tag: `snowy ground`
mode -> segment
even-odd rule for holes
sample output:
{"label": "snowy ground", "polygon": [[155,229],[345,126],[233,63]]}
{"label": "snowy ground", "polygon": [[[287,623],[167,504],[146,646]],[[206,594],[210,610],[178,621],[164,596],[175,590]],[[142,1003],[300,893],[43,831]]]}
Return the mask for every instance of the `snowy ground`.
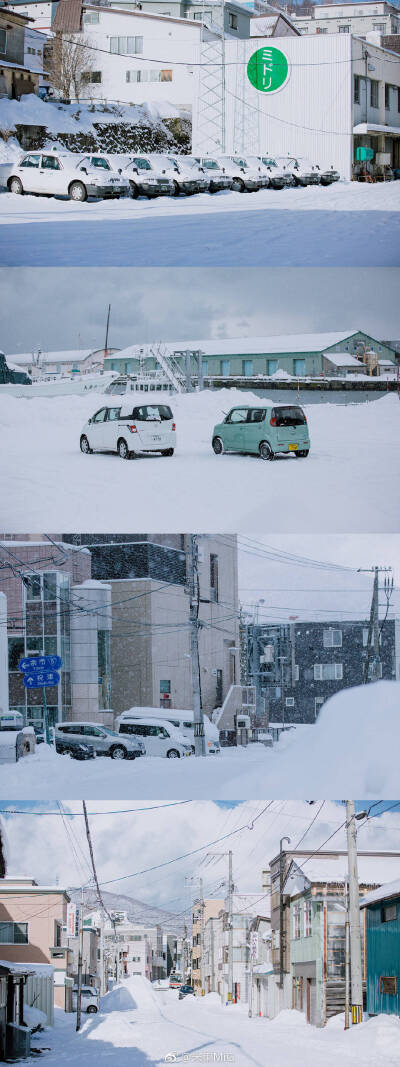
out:
{"label": "snowy ground", "polygon": [[74,514],[80,530],[129,531],[137,528],[138,514],[143,529],[162,529],[166,532],[184,529],[242,532],[254,531],[273,532],[397,532],[400,528],[398,494],[400,455],[398,448],[400,407],[396,394],[358,405],[305,404],[311,436],[311,453],[304,461],[286,455],[269,464],[254,456],[226,455],[215,457],[210,445],[213,426],[233,404],[259,402],[259,398],[233,389],[174,397],[171,403],[177,422],[178,445],[174,458],[151,455],[127,462],[111,454],[82,455],[79,450],[79,437],[86,419],[102,406],[102,395],[25,399],[0,393],[1,453],[8,458],[0,474],[0,508],[2,529],[24,532],[28,524],[30,529],[69,529]]}
{"label": "snowy ground", "polygon": [[32,1042],[33,1048],[50,1047],[51,1051],[43,1053],[43,1062],[50,1067],[109,1067],[154,1067],[163,1063],[218,1062],[232,1063],[239,1067],[329,1067],[372,1067],[397,1067],[400,1059],[400,1020],[391,1016],[379,1016],[345,1032],[343,1028],[343,1016],[335,1017],[323,1031],[307,1025],[304,1016],[298,1012],[284,1011],[273,1022],[261,1017],[249,1019],[246,1005],[222,1006],[218,994],[210,994],[203,998],[189,997],[179,1002],[178,992],[152,985],[141,977],[132,977],[103,998],[99,1014],[88,1018],[79,1034],[75,1033],[73,1016],[66,1016],[57,1009],[55,1028],[35,1037]]}
{"label": "snowy ground", "polygon": [[19,197],[5,192],[0,197],[0,265],[69,266],[105,265],[110,266],[321,266],[397,266],[400,262],[400,182],[371,185],[341,182],[329,188],[315,187],[277,191],[266,189],[253,194],[241,194],[232,191],[177,199],[105,201],[76,204],[66,201],[29,196]]}
{"label": "snowy ground", "polygon": [[285,733],[272,749],[253,743],[246,748],[223,748],[219,756],[178,760],[143,757],[135,761],[115,762],[105,757],[82,763],[58,754],[47,746],[41,744],[33,755],[1,768],[1,794],[7,799],[48,799],[58,796],[104,798],[157,799],[242,799],[247,796],[256,799],[289,797],[302,799],[306,788],[309,795],[329,798],[348,795],[351,790],[355,796],[389,798],[398,795],[398,754],[400,747],[400,683],[384,681],[340,692],[325,704],[315,725],[303,725]]}

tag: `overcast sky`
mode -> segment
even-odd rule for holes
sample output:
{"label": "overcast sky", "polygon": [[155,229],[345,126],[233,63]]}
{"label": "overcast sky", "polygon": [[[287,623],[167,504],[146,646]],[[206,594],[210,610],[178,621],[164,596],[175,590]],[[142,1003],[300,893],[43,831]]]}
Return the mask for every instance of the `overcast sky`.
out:
{"label": "overcast sky", "polygon": [[338,269],[199,269],[104,268],[72,269],[0,269],[0,348],[9,354],[35,350],[54,350],[101,347],[104,343],[107,308],[111,302],[110,346],[120,348],[138,342],[287,333],[362,329],[378,340],[400,338],[399,293],[400,270],[395,268]]}
{"label": "overcast sky", "polygon": [[[239,891],[261,893],[261,872],[278,852],[280,836],[288,834],[294,848],[316,815],[316,821],[306,836],[305,847],[318,848],[344,821],[344,805],[327,799],[319,812],[320,801],[310,807],[307,801],[246,801],[229,809],[208,801],[196,801],[163,810],[110,814],[111,810],[140,808],[138,802],[87,801],[88,812],[108,812],[89,816],[100,883],[107,889],[117,893],[125,893],[176,912],[188,905],[189,894],[185,886],[185,876],[203,877],[205,895],[222,896],[220,883],[226,877],[227,857],[205,862],[206,854],[233,849],[233,880]],[[57,802],[9,805],[18,808],[53,811],[55,815],[36,816],[17,814],[5,818],[8,843],[8,875],[25,874],[43,883],[76,886],[87,882],[91,875],[82,816],[72,820],[73,843],[57,811]],[[399,808],[373,818],[359,831],[359,848],[399,850],[400,812]],[[332,847],[345,848],[344,828],[332,840]],[[67,811],[82,812],[80,802],[64,801]],[[169,865],[142,875],[134,873],[171,860]],[[384,881],[393,879],[393,867],[383,870]],[[202,849],[197,855],[181,859],[182,853]],[[121,879],[114,884],[107,884],[109,879]],[[216,841],[226,834],[225,841]],[[382,807],[390,807],[392,800]]]}

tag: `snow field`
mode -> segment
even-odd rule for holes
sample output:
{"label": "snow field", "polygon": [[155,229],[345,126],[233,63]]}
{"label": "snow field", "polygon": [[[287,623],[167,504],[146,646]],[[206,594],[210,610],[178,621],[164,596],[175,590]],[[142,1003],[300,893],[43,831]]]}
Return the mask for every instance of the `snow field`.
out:
{"label": "snow field", "polygon": [[0,475],[1,520],[4,529],[24,532],[28,515],[30,529],[67,529],[74,514],[81,529],[128,532],[136,527],[139,513],[143,529],[187,529],[238,532],[253,530],[288,532],[397,532],[400,527],[397,486],[399,481],[400,459],[398,448],[400,404],[394,393],[361,405],[303,404],[307,414],[311,439],[310,456],[302,461],[285,455],[268,464],[255,456],[232,455],[215,456],[210,446],[213,427],[234,404],[263,402],[253,393],[231,389],[179,395],[170,401],[177,423],[177,450],[172,459],[150,454],[126,463],[112,454],[81,455],[78,441],[85,421],[105,403],[102,395],[20,398],[0,393],[0,416],[2,428],[2,452],[7,458]]}
{"label": "snow field", "polygon": [[170,798],[231,800],[246,797],[254,799],[289,797],[303,799],[305,781],[310,795],[331,798],[348,794],[351,789],[357,796],[389,798],[398,795],[398,755],[400,744],[400,682],[382,681],[377,683],[340,691],[325,704],[315,725],[303,725],[285,733],[272,749],[253,743],[246,748],[222,748],[220,756],[179,760],[143,757],[135,761],[115,761],[99,757],[81,764],[43,744],[31,755],[12,765],[2,765],[1,772],[3,796],[9,799],[46,799],[62,795],[77,798],[137,799]]}

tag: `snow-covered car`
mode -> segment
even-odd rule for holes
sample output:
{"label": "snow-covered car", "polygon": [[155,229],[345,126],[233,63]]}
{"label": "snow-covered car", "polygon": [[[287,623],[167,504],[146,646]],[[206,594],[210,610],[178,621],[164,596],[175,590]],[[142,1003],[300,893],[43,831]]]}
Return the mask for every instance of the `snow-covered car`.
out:
{"label": "snow-covered car", "polygon": [[[99,993],[95,987],[82,985],[81,990],[81,1011],[90,1014],[98,1013],[99,1008]],[[72,990],[72,1008],[75,1012],[77,1005],[78,987],[74,986]]]}
{"label": "snow-covered car", "polygon": [[152,404],[134,405],[132,399],[126,398],[118,405],[105,405],[94,414],[84,425],[80,439],[80,450],[87,454],[96,451],[107,451],[116,452],[122,459],[129,459],[146,452],[158,452],[165,456],[173,456],[176,440],[176,426],[171,409],[167,404]]}
{"label": "snow-covered car", "polygon": [[122,172],[124,176],[129,182],[132,197],[136,199],[140,196],[144,196],[150,199],[162,196],[172,196],[174,193],[174,188],[172,180],[163,168],[156,165],[149,156],[141,155],[136,155],[123,158],[121,159]]}
{"label": "snow-covered car", "polygon": [[331,164],[331,167],[320,171],[320,184],[323,186],[327,186],[332,184],[340,180],[340,174]]}
{"label": "snow-covered car", "polygon": [[190,195],[208,190],[208,182],[204,173],[199,169],[198,165],[194,166],[187,162],[184,156],[175,156],[159,153],[153,153],[148,156],[150,161],[160,169],[164,171],[173,184],[173,195],[178,196],[182,193]]}
{"label": "snow-covered car", "polygon": [[291,172],[286,167],[281,165],[275,158],[265,155],[266,156],[259,157],[262,164],[266,167],[269,177],[269,184],[272,189],[281,189],[289,187],[294,184]]}
{"label": "snow-covered car", "polygon": [[178,999],[181,1000],[187,996],[190,995],[195,995],[195,990],[193,986],[185,984],[186,985],[181,985],[179,991]]}
{"label": "snow-covered car", "polygon": [[57,151],[41,152],[27,152],[21,160],[14,164],[7,179],[7,187],[10,192],[18,194],[31,193],[48,196],[67,196],[74,201],[85,201],[89,197],[104,198],[125,196],[129,191],[129,182],[118,173],[101,168],[95,168],[81,159],[78,163],[74,155]]}
{"label": "snow-covered car", "polygon": [[246,155],[246,162],[248,166],[258,172],[260,176],[261,186],[263,188],[268,188],[270,184],[270,172],[262,160],[258,157],[254,155]]}
{"label": "snow-covered car", "polygon": [[130,735],[143,740],[146,751],[146,756],[154,757],[175,758],[181,758],[192,756],[192,746],[181,732],[169,722],[162,718],[158,719],[153,717],[139,716],[130,720],[126,719],[119,723],[119,736],[123,742]]}
{"label": "snow-covered car", "polygon": [[206,156],[204,157],[193,157],[197,164],[203,167],[204,171],[207,175],[209,183],[209,192],[212,193],[226,189],[232,189],[232,179],[226,172],[225,167],[221,165],[217,159]]}
{"label": "snow-covered car", "polygon": [[224,155],[217,157],[220,165],[225,168],[226,173],[230,176],[232,184],[232,189],[240,192],[253,191],[257,191],[261,188],[263,183],[259,168],[252,167],[247,163],[245,158],[241,156],[236,156]]}
{"label": "snow-covered car", "polygon": [[137,737],[124,739],[123,744],[118,734],[98,723],[88,722],[62,722],[57,724],[55,729],[56,737],[56,748],[58,742],[71,739],[84,745],[90,745],[98,756],[108,756],[115,760],[139,758],[145,754],[145,747],[142,741]]}
{"label": "snow-covered car", "polygon": [[286,168],[290,173],[292,177],[294,185],[304,187],[310,185],[316,185],[320,184],[320,168],[306,159],[298,157],[278,157],[277,162]]}
{"label": "snow-covered car", "polygon": [[128,180],[122,173],[122,167],[115,163],[111,156],[98,152],[84,154],[83,156],[78,156],[76,165],[78,170],[87,170],[89,174],[93,172],[101,177],[110,179],[111,183],[120,187],[121,191],[117,195],[124,196],[128,196],[130,192],[130,188]]}

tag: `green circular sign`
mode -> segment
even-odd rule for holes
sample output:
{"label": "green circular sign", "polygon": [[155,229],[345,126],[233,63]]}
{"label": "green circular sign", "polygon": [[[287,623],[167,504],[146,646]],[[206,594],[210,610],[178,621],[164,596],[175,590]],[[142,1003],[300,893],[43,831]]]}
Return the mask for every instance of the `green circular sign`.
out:
{"label": "green circular sign", "polygon": [[284,85],[288,79],[289,73],[289,68],[287,59],[283,52],[274,47],[269,46],[257,50],[250,58],[247,67],[247,74],[250,82],[258,91],[268,93],[273,93],[280,90]]}

